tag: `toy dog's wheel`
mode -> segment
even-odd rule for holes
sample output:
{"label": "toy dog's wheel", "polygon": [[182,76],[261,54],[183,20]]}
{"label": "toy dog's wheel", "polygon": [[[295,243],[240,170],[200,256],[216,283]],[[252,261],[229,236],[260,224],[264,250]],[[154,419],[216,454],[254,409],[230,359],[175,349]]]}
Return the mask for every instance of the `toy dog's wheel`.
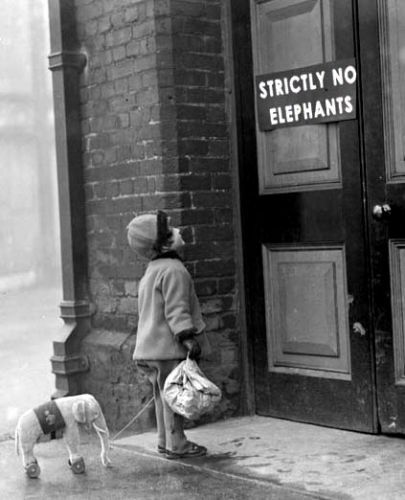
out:
{"label": "toy dog's wheel", "polygon": [[72,463],[71,463],[69,459],[69,466],[74,474],[81,474],[85,472],[85,465],[84,460],[85,459],[81,458]]}
{"label": "toy dog's wheel", "polygon": [[39,477],[41,471],[39,466],[38,463],[30,463],[26,468],[26,474],[27,474],[29,478],[35,478]]}

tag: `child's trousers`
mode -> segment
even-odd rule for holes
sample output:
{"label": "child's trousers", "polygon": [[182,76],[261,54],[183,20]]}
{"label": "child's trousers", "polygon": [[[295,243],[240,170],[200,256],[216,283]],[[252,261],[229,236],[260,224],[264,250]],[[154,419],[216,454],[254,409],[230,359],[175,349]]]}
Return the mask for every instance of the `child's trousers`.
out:
{"label": "child's trousers", "polygon": [[164,399],[163,394],[163,390],[165,381],[170,372],[179,364],[180,360],[137,360],[137,366],[145,373],[152,384],[155,404],[155,409],[157,424],[158,442],[158,446],[160,450],[166,449],[177,452],[183,450],[187,445],[187,440],[183,428],[183,418],[171,410],[171,409]]}

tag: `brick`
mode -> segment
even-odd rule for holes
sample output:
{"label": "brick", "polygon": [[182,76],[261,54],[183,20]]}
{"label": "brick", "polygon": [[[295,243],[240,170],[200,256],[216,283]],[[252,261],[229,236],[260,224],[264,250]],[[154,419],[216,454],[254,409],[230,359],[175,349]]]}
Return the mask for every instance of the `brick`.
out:
{"label": "brick", "polygon": [[157,17],[167,15],[171,13],[171,4],[170,0],[155,0],[154,3],[153,7],[153,11],[149,14],[153,14]]}
{"label": "brick", "polygon": [[209,154],[213,156],[224,156],[229,155],[229,141],[227,140],[211,140],[209,143]]}
{"label": "brick", "polygon": [[185,1],[177,0],[172,2],[173,4],[173,13],[178,15],[179,14],[183,16],[200,18],[205,17],[206,11],[205,6],[203,2],[192,2],[192,3]]}
{"label": "brick", "polygon": [[115,66],[108,68],[107,72],[107,76],[108,80],[115,80],[124,77],[130,76],[134,71],[134,65],[132,61],[124,60],[124,61],[117,63]]}
{"label": "brick", "polygon": [[204,36],[204,51],[208,53],[212,53],[217,54],[222,52],[223,51],[222,38],[214,37],[210,37],[206,36],[205,38]]}
{"label": "brick", "polygon": [[191,175],[189,176],[182,176],[180,179],[180,185],[182,190],[189,191],[200,191],[209,190],[211,185],[211,180],[209,175]]}
{"label": "brick", "polygon": [[217,122],[215,123],[221,122],[225,123],[226,119],[224,107],[222,106],[215,105],[211,104],[212,105],[207,105],[205,108],[206,115],[205,117],[206,121],[211,122]]}
{"label": "brick", "polygon": [[214,215],[212,210],[204,208],[200,209],[182,210],[181,213],[181,220],[184,225],[209,224],[213,223]]}
{"label": "brick", "polygon": [[231,195],[227,193],[217,192],[194,192],[192,196],[194,206],[199,207],[219,207],[217,208],[230,207],[232,204]]}
{"label": "brick", "polygon": [[182,155],[198,156],[207,154],[209,149],[209,142],[203,139],[184,139],[179,142],[179,154]]}
{"label": "brick", "polygon": [[125,9],[124,15],[125,17],[124,18],[126,23],[132,23],[138,20],[139,12],[138,8],[139,7],[136,6],[132,7]]}
{"label": "brick", "polygon": [[140,39],[144,37],[153,35],[155,33],[155,29],[157,30],[157,27],[155,28],[155,24],[152,20],[148,20],[144,22],[139,24],[135,24],[132,28],[132,37],[135,39]]}
{"label": "brick", "polygon": [[218,224],[222,224],[226,223],[233,224],[233,212],[231,208],[222,208],[222,207],[216,210],[215,211],[215,223]]}
{"label": "brick", "polygon": [[108,182],[110,183],[106,183],[106,196],[109,198],[113,198],[119,195],[119,183],[117,182]]}
{"label": "brick", "polygon": [[98,30],[98,24],[97,19],[86,24],[84,28],[84,33],[85,37],[90,37],[96,34]]}
{"label": "brick", "polygon": [[141,57],[138,57],[136,64],[136,68],[139,72],[155,68],[156,66],[156,58],[155,54],[150,54],[152,55],[145,55]]}
{"label": "brick", "polygon": [[207,80],[206,75],[206,71],[200,69],[198,65],[197,66],[198,69],[194,69],[182,71],[176,75],[176,83],[180,85],[189,86],[204,86]]}
{"label": "brick", "polygon": [[105,198],[106,196],[106,184],[102,182],[100,183],[96,183],[93,185],[93,189],[94,195],[96,198]]}
{"label": "brick", "polygon": [[205,74],[206,80],[205,85],[211,89],[215,88],[220,89],[223,93],[223,90],[225,86],[225,77],[223,72],[206,72]]}
{"label": "brick", "polygon": [[229,276],[234,275],[235,271],[235,263],[233,259],[231,259],[226,261],[222,260],[217,260],[198,262],[197,261],[196,266],[195,277],[218,277]]}
{"label": "brick", "polygon": [[236,323],[236,318],[234,314],[233,313],[231,314],[227,314],[222,316],[222,326],[225,328],[232,329],[236,328],[237,324]]}
{"label": "brick", "polygon": [[112,14],[111,19],[111,23],[114,28],[122,28],[126,23],[125,16],[125,12],[123,11],[119,11]]}
{"label": "brick", "polygon": [[179,120],[198,120],[200,121],[206,119],[206,110],[205,106],[201,105],[197,105],[190,103],[191,104],[182,104],[177,106],[177,111]]}
{"label": "brick", "polygon": [[122,78],[117,80],[114,82],[114,89],[116,94],[126,94],[128,91],[128,79],[126,78]]}
{"label": "brick", "polygon": [[85,198],[88,199],[92,199],[94,198],[94,194],[93,185],[91,185],[87,184],[86,186],[85,184]]}
{"label": "brick", "polygon": [[103,7],[98,2],[94,2],[94,3],[88,5],[78,6],[77,9],[77,18],[79,18],[82,22],[90,20],[100,16],[103,14]]}
{"label": "brick", "polygon": [[156,44],[155,40],[153,36],[149,36],[139,41],[141,42],[140,43],[140,54],[145,55],[156,52]]}
{"label": "brick", "polygon": [[217,285],[215,280],[205,280],[201,281],[196,281],[195,284],[195,289],[198,297],[206,296],[210,296],[213,295],[218,292],[217,291]]}
{"label": "brick", "polygon": [[129,113],[119,113],[117,117],[115,117],[116,119],[116,127],[119,128],[128,128],[130,123]]}
{"label": "brick", "polygon": [[[158,84],[158,75],[156,71],[155,70],[151,70],[142,74],[141,79],[143,88],[144,87],[157,86]],[[161,76],[161,74],[159,74],[159,79]]]}
{"label": "brick", "polygon": [[105,155],[104,159],[106,163],[107,164],[111,164],[116,162],[117,160],[117,148],[115,147],[110,147],[105,150]]}
{"label": "brick", "polygon": [[133,155],[132,154],[132,146],[129,144],[121,144],[117,149],[117,159],[118,161],[122,161],[132,159]]}
{"label": "brick", "polygon": [[131,296],[136,297],[138,296],[139,282],[140,281],[126,281],[124,282],[125,292],[126,294]]}
{"label": "brick", "polygon": [[215,190],[230,190],[232,186],[232,179],[230,175],[228,174],[220,174],[216,175],[212,175],[212,188]]}
{"label": "brick", "polygon": [[207,300],[206,298],[201,301],[201,311],[203,315],[216,313],[221,312],[222,312],[223,308],[223,301],[219,298],[215,298]]}
{"label": "brick", "polygon": [[141,52],[141,49],[140,42],[137,38],[136,40],[133,40],[126,45],[126,53],[128,57],[134,56],[138,56]]}
{"label": "brick", "polygon": [[112,53],[113,59],[114,61],[118,61],[123,60],[126,56],[126,50],[124,46],[121,46],[113,48]]}
{"label": "brick", "polygon": [[199,138],[197,137],[210,138],[223,138],[227,137],[227,129],[226,125],[222,124],[213,124],[203,123],[196,121],[179,121],[178,126],[178,133],[183,137],[192,137]]}
{"label": "brick", "polygon": [[163,49],[166,50],[170,49],[172,46],[172,41],[173,39],[171,35],[163,34],[156,34],[155,38],[156,44],[156,49],[159,50]]}
{"label": "brick", "polygon": [[125,179],[127,180],[120,181],[119,184],[119,191],[121,195],[128,195],[133,193],[133,187],[134,183],[132,179]]}
{"label": "brick", "polygon": [[212,226],[202,225],[195,227],[195,235],[196,241],[214,241],[233,240],[234,234],[233,225],[227,224],[223,224],[219,225]]}
{"label": "brick", "polygon": [[181,178],[177,175],[166,175],[162,176],[155,177],[155,186],[157,191],[161,192],[180,191],[181,189]]}
{"label": "brick", "polygon": [[127,112],[131,109],[136,106],[136,96],[131,94],[126,94],[126,95],[114,97],[109,100],[109,107],[111,112],[116,112],[118,113],[123,112]]}
{"label": "brick", "polygon": [[138,302],[136,298],[124,297],[119,300],[118,305],[118,309],[117,309],[119,313],[129,314],[133,314],[137,313],[138,309]]}
{"label": "brick", "polygon": [[132,28],[130,27],[126,27],[121,29],[119,29],[106,34],[106,47],[111,47],[116,46],[127,43],[132,39]]}
{"label": "brick", "polygon": [[176,194],[163,194],[159,195],[145,196],[142,201],[143,203],[143,209],[146,211],[161,209],[170,209],[188,207],[190,206],[190,197],[189,193],[180,193]]}
{"label": "brick", "polygon": [[97,151],[99,152],[92,153],[91,156],[91,163],[96,166],[101,165],[104,161],[104,153],[101,151]]}
{"label": "brick", "polygon": [[[214,315],[216,316],[205,316],[204,318],[206,325],[206,331],[209,332],[216,331],[220,329],[221,327],[221,320],[218,316]],[[212,344],[210,345],[214,345],[216,344]]]}
{"label": "brick", "polygon": [[109,16],[104,16],[98,19],[98,31],[99,33],[103,33],[110,30],[112,25],[111,26],[111,21]]}
{"label": "brick", "polygon": [[184,34],[201,34],[207,36],[211,36],[219,38],[221,37],[221,27],[219,22],[214,22],[206,20],[198,19],[185,19],[184,21],[178,20],[174,20],[173,25],[174,30],[180,32]]}
{"label": "brick", "polygon": [[107,99],[115,95],[116,95],[116,93],[114,88],[114,84],[113,82],[109,82],[104,84],[101,86],[101,97],[105,99]]}
{"label": "brick", "polygon": [[151,158],[149,159],[145,159],[140,162],[140,173],[143,175],[154,175],[162,173],[163,170],[162,159]]}
{"label": "brick", "polygon": [[191,158],[188,160],[189,166],[190,171],[197,173],[202,172],[225,172],[229,170],[229,158],[207,158],[197,157],[195,158]]}
{"label": "brick", "polygon": [[[204,240],[201,244],[188,244],[184,251],[185,258],[187,261],[191,261],[210,260],[219,258],[221,256],[218,250],[218,243],[212,242],[208,240]],[[184,231],[182,231],[184,240]],[[229,258],[229,255],[224,256]]]}

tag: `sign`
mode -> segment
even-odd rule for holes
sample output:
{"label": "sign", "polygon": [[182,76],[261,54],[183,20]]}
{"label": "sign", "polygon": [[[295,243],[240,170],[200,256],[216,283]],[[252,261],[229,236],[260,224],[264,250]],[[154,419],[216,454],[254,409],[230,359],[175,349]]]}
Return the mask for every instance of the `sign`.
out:
{"label": "sign", "polygon": [[282,72],[259,75],[255,77],[255,90],[259,127],[261,131],[271,130],[276,128],[328,122],[334,122],[356,118],[356,89],[357,73],[354,59],[336,61]]}

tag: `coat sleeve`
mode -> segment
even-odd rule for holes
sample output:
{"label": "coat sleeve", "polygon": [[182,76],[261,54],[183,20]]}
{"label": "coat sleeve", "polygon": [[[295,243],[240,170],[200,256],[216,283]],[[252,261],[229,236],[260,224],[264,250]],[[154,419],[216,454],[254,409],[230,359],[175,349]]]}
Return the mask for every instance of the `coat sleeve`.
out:
{"label": "coat sleeve", "polygon": [[191,277],[186,269],[168,269],[164,274],[162,280],[162,292],[164,304],[164,310],[165,318],[173,334],[176,335],[186,330],[190,330],[194,328],[191,312],[191,297],[190,293],[191,281]]}

